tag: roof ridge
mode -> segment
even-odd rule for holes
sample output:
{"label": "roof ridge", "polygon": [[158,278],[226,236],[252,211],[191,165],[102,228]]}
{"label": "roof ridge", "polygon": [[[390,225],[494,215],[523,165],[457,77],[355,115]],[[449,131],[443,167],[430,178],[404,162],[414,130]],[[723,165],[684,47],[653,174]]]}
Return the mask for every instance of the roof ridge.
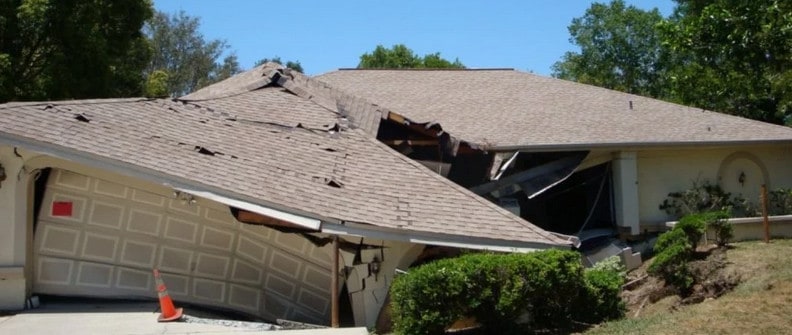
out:
{"label": "roof ridge", "polygon": [[101,104],[120,103],[129,103],[162,100],[166,100],[161,98],[132,97],[130,98],[110,98],[88,99],[81,99],[57,101],[36,101],[14,102],[9,102],[0,104],[0,109],[14,108],[18,107],[41,106],[51,105],[56,106],[81,105]]}
{"label": "roof ridge", "polygon": [[504,67],[502,68],[338,68],[337,71],[459,71],[463,72],[468,71],[513,71],[520,72],[512,68]]}

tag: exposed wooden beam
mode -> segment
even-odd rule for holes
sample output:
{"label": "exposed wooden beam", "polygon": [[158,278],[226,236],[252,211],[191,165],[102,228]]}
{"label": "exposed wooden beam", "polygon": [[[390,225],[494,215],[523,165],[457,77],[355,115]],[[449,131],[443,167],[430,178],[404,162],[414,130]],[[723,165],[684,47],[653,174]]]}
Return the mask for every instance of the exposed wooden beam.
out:
{"label": "exposed wooden beam", "polygon": [[331,275],[331,325],[334,329],[339,327],[339,238],[337,235],[333,235],[333,242],[332,247],[333,251]]}

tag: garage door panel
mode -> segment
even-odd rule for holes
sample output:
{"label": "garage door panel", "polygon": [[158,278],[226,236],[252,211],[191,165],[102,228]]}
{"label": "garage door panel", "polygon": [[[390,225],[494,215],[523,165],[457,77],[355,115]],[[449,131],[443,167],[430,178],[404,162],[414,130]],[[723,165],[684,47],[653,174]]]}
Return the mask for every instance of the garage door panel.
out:
{"label": "garage door panel", "polygon": [[[269,319],[284,318],[325,324],[329,316],[329,246],[318,248],[299,235],[282,233],[266,227],[243,224],[235,220],[226,207],[200,199],[195,203],[168,198],[147,190],[145,185],[128,185],[94,178],[63,170],[54,170],[44,195],[44,203],[34,238],[36,268],[34,290],[39,293],[101,297],[123,297],[156,298],[151,270],[156,267],[160,270],[170,293],[175,300],[235,310]],[[72,212],[68,215],[51,215],[55,201],[71,202]]]}

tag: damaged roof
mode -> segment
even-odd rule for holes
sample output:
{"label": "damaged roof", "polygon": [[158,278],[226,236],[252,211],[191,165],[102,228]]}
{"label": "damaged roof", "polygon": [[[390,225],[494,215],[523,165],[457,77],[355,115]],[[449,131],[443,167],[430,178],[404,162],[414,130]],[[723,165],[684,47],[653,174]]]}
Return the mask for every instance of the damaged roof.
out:
{"label": "damaged roof", "polygon": [[343,126],[350,115],[323,106],[308,97],[301,96],[283,87],[295,84],[283,76],[286,70],[266,64],[218,86],[189,95],[180,100],[162,99],[125,99],[0,104],[0,143],[24,147],[91,165],[107,167],[146,176],[155,176],[158,181],[186,186],[290,213],[307,216],[338,225],[359,224],[374,226],[397,232],[409,232],[506,242],[518,247],[569,246],[568,241],[541,229],[459,186],[380,143],[363,129]]}
{"label": "damaged roof", "polygon": [[345,69],[320,75],[315,78],[343,91],[365,98],[417,122],[437,122],[454,137],[492,149],[574,149],[600,147],[744,144],[761,143],[792,142],[792,128],[784,127],[597,87],[508,69],[478,70],[367,70]]}

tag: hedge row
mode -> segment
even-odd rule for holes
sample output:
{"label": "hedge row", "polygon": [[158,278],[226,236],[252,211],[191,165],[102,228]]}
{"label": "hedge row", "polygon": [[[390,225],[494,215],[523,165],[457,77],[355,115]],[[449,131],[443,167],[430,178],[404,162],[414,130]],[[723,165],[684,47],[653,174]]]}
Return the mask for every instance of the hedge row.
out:
{"label": "hedge row", "polygon": [[440,334],[455,321],[466,316],[472,316],[491,333],[502,333],[522,329],[555,329],[567,327],[573,320],[590,323],[623,316],[623,306],[618,295],[624,278],[617,272],[603,269],[584,272],[579,254],[571,251],[550,250],[525,254],[468,254],[456,258],[439,260],[413,269],[408,273],[397,278],[391,287],[392,305],[395,331],[404,334]]}

